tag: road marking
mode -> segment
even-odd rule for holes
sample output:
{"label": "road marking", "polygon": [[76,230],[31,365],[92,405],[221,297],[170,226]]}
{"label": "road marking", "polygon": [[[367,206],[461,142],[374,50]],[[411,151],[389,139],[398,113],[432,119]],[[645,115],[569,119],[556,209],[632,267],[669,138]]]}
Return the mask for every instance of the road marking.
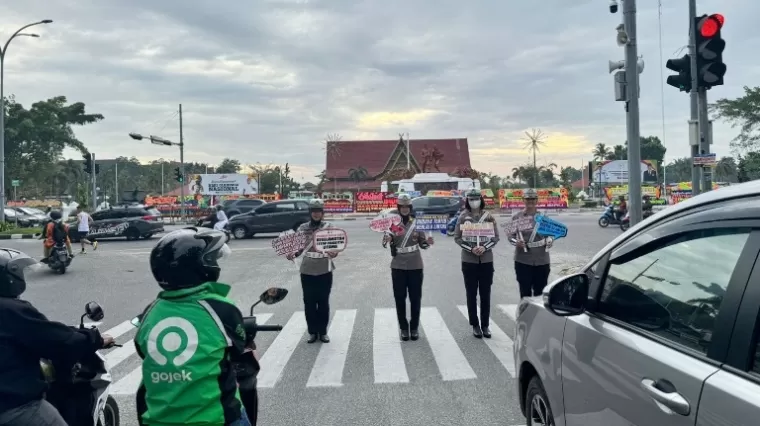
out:
{"label": "road marking", "polygon": [[303,339],[304,334],[307,330],[304,313],[303,311],[298,311],[293,314],[291,318],[269,347],[265,352],[260,361],[261,367],[258,377],[258,388],[273,388],[279,380],[285,367],[298,345]]}
{"label": "road marking", "polygon": [[409,380],[399,338],[399,326],[395,309],[393,308],[375,308],[374,319],[373,342],[373,359],[375,383],[409,383]]}
{"label": "road marking", "polygon": [[135,340],[131,340],[125,343],[124,343],[122,347],[118,347],[111,351],[107,353],[104,357],[109,368],[112,369],[118,365],[132,355],[136,353],[134,341]]}
{"label": "road marking", "polygon": [[337,387],[342,386],[342,378],[357,311],[355,308],[348,310],[337,310],[332,319],[328,333],[331,340],[329,344],[322,345],[307,383],[306,387]]}
{"label": "road marking", "polygon": [[112,384],[110,391],[110,395],[134,395],[142,381],[142,363],[139,366],[123,378]]}
{"label": "road marking", "polygon": [[500,310],[502,310],[511,320],[516,321],[517,311],[517,309],[518,305],[514,304],[499,304],[498,306]]}
{"label": "road marking", "polygon": [[472,379],[478,378],[469,364],[464,354],[457,344],[453,336],[447,327],[439,311],[435,308],[429,307],[421,308],[421,322],[423,330],[431,348],[443,380],[446,381]]}
{"label": "road marking", "polygon": [[[493,337],[489,339],[485,338],[483,339],[487,345],[512,377],[516,377],[515,370],[515,365],[513,349],[513,341],[496,325],[491,321],[489,328]],[[458,308],[465,318],[469,318],[467,307],[463,305],[459,305]]]}

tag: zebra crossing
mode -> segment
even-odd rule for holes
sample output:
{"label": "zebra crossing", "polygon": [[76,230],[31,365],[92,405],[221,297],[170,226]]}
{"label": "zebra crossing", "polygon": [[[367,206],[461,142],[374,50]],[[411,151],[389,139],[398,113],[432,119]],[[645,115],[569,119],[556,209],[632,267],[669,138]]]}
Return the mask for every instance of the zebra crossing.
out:
{"label": "zebra crossing", "polygon": [[[366,367],[373,369],[374,384],[398,384],[411,383],[407,367],[414,368],[414,360],[405,359],[401,346],[407,344],[424,344],[431,352],[441,380],[446,381],[474,380],[478,378],[438,308],[424,306],[421,310],[420,340],[416,342],[400,342],[395,309],[391,308],[374,308],[372,320],[372,363]],[[328,331],[332,341],[328,344],[318,344],[319,350],[314,361],[306,384],[306,388],[334,388],[344,386],[344,371],[351,348],[350,344],[356,330],[358,309],[339,309],[333,311]],[[303,311],[295,311],[268,346],[258,343],[261,368],[258,378],[258,389],[263,390],[276,388],[284,375],[296,350],[303,346],[307,328]],[[110,350],[104,355],[115,379],[110,392],[114,395],[134,395],[142,379],[142,373],[135,350],[134,341],[130,339],[120,347]],[[492,338],[473,341],[476,345],[481,344],[488,349],[510,377],[515,377],[515,371],[512,339],[492,318],[490,327]],[[128,320],[105,332],[121,342],[126,334],[134,335],[134,328]],[[512,304],[498,304],[497,308],[514,322],[517,305]],[[460,325],[468,317],[466,306],[460,305],[456,307],[463,317],[447,320],[455,321]],[[267,324],[274,315],[270,313],[259,313],[256,320],[261,324]],[[132,371],[125,371],[123,364],[128,364]]]}

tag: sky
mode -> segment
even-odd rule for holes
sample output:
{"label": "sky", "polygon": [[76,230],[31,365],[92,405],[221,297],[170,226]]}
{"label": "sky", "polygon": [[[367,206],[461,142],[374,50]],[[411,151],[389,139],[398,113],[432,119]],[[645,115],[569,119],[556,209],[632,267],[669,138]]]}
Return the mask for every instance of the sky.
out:
{"label": "sky", "polygon": [[[468,138],[473,168],[507,176],[512,168],[528,161],[529,154],[523,147],[524,131],[539,128],[549,137],[538,155],[538,162],[580,167],[597,143],[623,144],[626,136],[624,103],[614,101],[613,77],[608,72],[608,60],[623,60],[624,50],[615,43],[616,28],[622,21],[622,13],[610,14],[608,0],[477,1],[431,0],[270,0],[213,2],[209,0],[74,0],[66,2],[29,0],[6,3],[0,20],[0,39],[5,39],[23,25],[49,18],[55,22],[29,29],[41,36],[14,38],[5,59],[4,91],[25,105],[58,95],[86,103],[88,112],[104,114],[103,122],[76,129],[76,134],[98,158],[135,157],[141,160],[178,160],[178,149],[134,141],[126,135],[130,132],[156,135],[175,141],[179,139],[178,105],[182,103],[186,160],[216,163],[229,156],[247,164],[289,164],[297,181],[310,181],[325,165],[324,139],[328,133],[338,133],[345,139],[396,139],[401,131],[413,138]],[[688,32],[687,1],[666,1],[658,12],[658,0],[638,0],[638,44],[646,66],[641,77],[641,136],[659,135],[668,149],[666,161],[688,155],[689,96],[665,84],[664,61],[684,55]],[[727,17],[722,37],[727,40],[725,85],[711,89],[709,100],[742,96],[742,86],[760,82],[760,33],[751,30],[760,5],[749,0],[703,1],[698,4],[699,13],[722,13]],[[730,156],[729,142],[739,131],[716,121],[713,152]],[[66,151],[65,156],[79,158],[78,153]],[[662,21],[662,51],[658,33]]]}

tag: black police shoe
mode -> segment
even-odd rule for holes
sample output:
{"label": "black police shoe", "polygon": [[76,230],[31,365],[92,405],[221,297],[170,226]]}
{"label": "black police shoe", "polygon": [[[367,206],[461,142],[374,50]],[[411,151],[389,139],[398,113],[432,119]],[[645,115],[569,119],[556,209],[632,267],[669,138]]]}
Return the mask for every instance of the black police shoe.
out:
{"label": "black police shoe", "polygon": [[308,343],[314,343],[318,339],[318,335],[316,334],[310,334],[308,339],[307,342]]}
{"label": "black police shoe", "polygon": [[492,336],[492,335],[489,328],[487,327],[483,327],[482,329],[482,333],[485,338],[491,338]]}
{"label": "black police shoe", "polygon": [[473,326],[473,335],[477,338],[482,338],[483,334],[480,327],[478,326]]}
{"label": "black police shoe", "polygon": [[410,337],[409,332],[408,330],[403,329],[401,330],[400,331],[400,337],[402,341],[408,341]]}
{"label": "black police shoe", "polygon": [[320,341],[324,343],[329,343],[330,341],[330,339],[328,335],[326,334],[321,334],[319,337]]}
{"label": "black police shoe", "polygon": [[419,338],[419,334],[418,330],[411,330],[411,340],[414,341],[418,340]]}

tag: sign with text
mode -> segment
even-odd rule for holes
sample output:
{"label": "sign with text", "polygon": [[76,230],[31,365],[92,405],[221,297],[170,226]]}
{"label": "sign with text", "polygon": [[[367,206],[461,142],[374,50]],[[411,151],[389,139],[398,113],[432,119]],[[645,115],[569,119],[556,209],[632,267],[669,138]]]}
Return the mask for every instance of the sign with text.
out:
{"label": "sign with text", "polygon": [[353,209],[352,200],[348,199],[324,199],[324,211],[327,213],[352,213]]}
{"label": "sign with text", "polygon": [[503,227],[507,235],[517,234],[517,232],[532,231],[534,227],[534,221],[532,217],[524,217],[519,219],[510,221],[504,224]]}
{"label": "sign with text", "polygon": [[370,229],[375,232],[379,232],[383,233],[389,231],[394,225],[398,225],[402,220],[400,216],[395,214],[389,214],[389,215],[381,217],[376,218],[370,221]]}
{"label": "sign with text", "polygon": [[535,221],[537,228],[537,233],[541,235],[555,239],[563,238],[567,236],[568,231],[567,226],[544,215],[537,214],[535,217]]}
{"label": "sign with text", "polygon": [[329,228],[327,229],[323,229],[318,231],[313,234],[313,245],[315,249],[320,252],[341,252],[347,248],[348,238],[346,231],[338,228]]}
{"label": "sign with text", "polygon": [[190,176],[191,179],[186,190],[189,194],[204,195],[235,195],[254,194],[258,193],[258,183],[251,175],[241,174],[195,174]]}
{"label": "sign with text", "polygon": [[415,218],[416,226],[416,230],[420,231],[433,232],[437,231],[446,230],[448,225],[449,219],[449,215],[422,215]]}
{"label": "sign with text", "polygon": [[278,256],[283,256],[294,255],[305,248],[307,239],[304,233],[291,231],[282,233],[272,241],[272,246]]}
{"label": "sign with text", "polygon": [[396,207],[397,198],[388,193],[382,192],[357,192],[355,198],[356,212],[361,213],[371,213],[378,212],[384,209]]}
{"label": "sign with text", "polygon": [[[537,207],[541,209],[564,209],[568,207],[568,191],[564,188],[555,188],[545,189],[536,189],[538,197]],[[524,193],[524,189],[499,189],[498,194],[498,200],[500,208],[505,209],[524,209],[525,205],[523,197]]]}
{"label": "sign with text", "polygon": [[462,237],[469,238],[495,238],[495,231],[493,223],[488,222],[484,223],[473,223],[470,222],[459,225],[462,232]]}

